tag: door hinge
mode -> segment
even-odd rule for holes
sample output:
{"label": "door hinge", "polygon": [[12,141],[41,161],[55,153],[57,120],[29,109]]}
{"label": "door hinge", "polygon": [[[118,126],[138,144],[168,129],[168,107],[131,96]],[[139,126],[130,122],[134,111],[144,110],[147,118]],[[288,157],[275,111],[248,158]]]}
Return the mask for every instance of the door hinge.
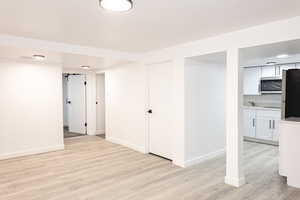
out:
{"label": "door hinge", "polygon": [[85,127],[87,127],[87,123],[85,123]]}
{"label": "door hinge", "polygon": [[87,81],[86,82],[85,80],[84,85],[87,85]]}

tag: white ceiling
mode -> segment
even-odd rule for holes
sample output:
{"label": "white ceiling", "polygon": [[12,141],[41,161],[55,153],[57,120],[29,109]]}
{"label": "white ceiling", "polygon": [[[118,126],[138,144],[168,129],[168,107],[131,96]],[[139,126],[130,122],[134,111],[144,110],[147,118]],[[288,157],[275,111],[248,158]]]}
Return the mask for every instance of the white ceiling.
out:
{"label": "white ceiling", "polygon": [[[245,67],[250,66],[257,66],[264,65],[268,62],[276,62],[277,64],[284,63],[289,63],[300,62],[300,40],[291,40],[293,41],[288,41],[271,44],[240,49],[240,65]],[[204,63],[217,64],[221,65],[226,64],[226,52],[218,52],[216,53],[208,54],[204,55],[196,56],[188,58],[198,62]],[[282,55],[286,54],[290,57],[284,58],[277,58],[278,55]]]}
{"label": "white ceiling", "polygon": [[131,52],[143,52],[171,46],[182,43],[220,34],[252,26],[299,15],[300,11],[300,0],[133,0],[134,4],[134,9],[128,12],[120,13],[111,13],[99,8],[99,0],[1,0],[0,13],[0,33],[46,40],[110,49]]}
{"label": "white ceiling", "polygon": [[216,53],[208,54],[204,55],[196,56],[188,58],[201,63],[215,64],[226,65],[226,52],[218,52]]}
{"label": "white ceiling", "polygon": [[91,71],[92,70],[98,71],[96,70],[112,67],[115,65],[128,63],[129,61],[121,59],[108,58],[104,58],[88,56],[76,54],[62,53],[57,52],[40,50],[36,50],[24,48],[20,48],[9,46],[0,46],[0,58],[11,59],[15,60],[28,61],[36,61],[31,57],[34,55],[43,55],[47,58],[43,61],[38,61],[36,62],[53,63],[57,63],[62,65],[64,69],[80,69],[80,66],[87,65],[91,67]]}
{"label": "white ceiling", "polygon": [[[244,66],[259,65],[263,65],[267,63],[268,62],[287,63],[292,62],[300,62],[300,40],[291,40],[293,41],[289,41],[272,44],[253,47],[242,49],[240,51],[240,64]],[[291,57],[285,58],[276,58],[277,55],[281,55],[283,54],[287,54]]]}

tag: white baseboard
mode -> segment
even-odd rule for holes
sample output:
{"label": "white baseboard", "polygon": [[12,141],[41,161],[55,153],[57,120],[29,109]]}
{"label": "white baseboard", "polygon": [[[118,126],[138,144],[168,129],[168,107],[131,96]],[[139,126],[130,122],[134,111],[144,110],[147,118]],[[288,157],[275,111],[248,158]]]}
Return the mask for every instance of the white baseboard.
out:
{"label": "white baseboard", "polygon": [[225,183],[232,186],[237,187],[239,187],[245,184],[246,183],[245,178],[245,177],[238,178],[230,177],[226,176],[225,179]]}
{"label": "white baseboard", "polygon": [[182,168],[186,167],[185,164],[185,162],[181,160],[180,161],[178,160],[173,160],[172,163],[177,166]]}
{"label": "white baseboard", "polygon": [[105,134],[105,130],[96,130],[96,135],[101,135]]}
{"label": "white baseboard", "polygon": [[106,140],[113,143],[122,145],[132,149],[140,152],[145,154],[146,153],[147,153],[144,147],[143,147],[133,144],[130,143],[122,140],[110,137],[106,137]]}
{"label": "white baseboard", "polygon": [[300,182],[298,177],[297,176],[295,177],[287,177],[287,185],[293,187],[298,188],[299,190],[300,186]]}
{"label": "white baseboard", "polygon": [[27,156],[37,154],[45,153],[54,151],[63,150],[64,150],[64,145],[59,145],[57,146],[53,146],[44,148],[34,149],[33,149],[22,151],[10,153],[0,155],[0,160],[2,160],[14,158],[25,156]]}
{"label": "white baseboard", "polygon": [[220,149],[220,150],[213,152],[197,157],[196,158],[185,161],[184,166],[185,167],[189,167],[193,165],[201,163],[207,160],[209,160],[216,157],[223,155],[224,155],[225,151],[225,149]]}

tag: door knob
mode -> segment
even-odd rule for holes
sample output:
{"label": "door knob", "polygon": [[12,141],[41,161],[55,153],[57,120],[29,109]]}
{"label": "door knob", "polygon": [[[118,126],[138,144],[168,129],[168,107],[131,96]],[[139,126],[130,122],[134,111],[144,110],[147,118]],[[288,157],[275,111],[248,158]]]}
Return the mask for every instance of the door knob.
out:
{"label": "door knob", "polygon": [[149,112],[147,113],[152,114],[153,113],[151,109],[147,111]]}
{"label": "door knob", "polygon": [[71,101],[67,101],[67,104],[71,104]]}

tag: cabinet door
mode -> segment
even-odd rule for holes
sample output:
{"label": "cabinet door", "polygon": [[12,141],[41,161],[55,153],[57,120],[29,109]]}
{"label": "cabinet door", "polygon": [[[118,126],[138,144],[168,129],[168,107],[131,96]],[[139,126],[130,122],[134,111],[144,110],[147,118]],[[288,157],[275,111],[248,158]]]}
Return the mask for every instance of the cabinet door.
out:
{"label": "cabinet door", "polygon": [[255,122],[256,118],[255,120],[256,115],[255,114],[255,110],[251,110],[245,109],[244,112],[244,136],[251,137],[255,137],[256,133],[255,135],[255,128],[256,120]]}
{"label": "cabinet door", "polygon": [[261,69],[261,77],[265,78],[266,77],[275,77],[276,75],[275,70],[276,72],[275,67],[276,66],[263,66]]}
{"label": "cabinet door", "polygon": [[273,135],[272,122],[272,118],[266,117],[257,117],[256,132],[256,138],[261,139],[268,140],[272,140]]}
{"label": "cabinet door", "polygon": [[278,76],[282,77],[282,76],[283,72],[282,74],[283,70],[294,69],[296,68],[296,64],[285,64],[287,65],[282,65],[278,66],[279,70],[279,72]]}
{"label": "cabinet door", "polygon": [[244,68],[244,95],[258,95],[260,94],[259,90],[260,78],[260,74],[261,68],[259,67],[253,67],[249,68]]}
{"label": "cabinet door", "polygon": [[279,141],[279,121],[281,120],[277,119],[273,119],[272,124],[273,122],[272,126],[273,130],[273,134],[272,139],[274,141]]}
{"label": "cabinet door", "polygon": [[297,69],[300,69],[300,63],[297,63],[296,66]]}

